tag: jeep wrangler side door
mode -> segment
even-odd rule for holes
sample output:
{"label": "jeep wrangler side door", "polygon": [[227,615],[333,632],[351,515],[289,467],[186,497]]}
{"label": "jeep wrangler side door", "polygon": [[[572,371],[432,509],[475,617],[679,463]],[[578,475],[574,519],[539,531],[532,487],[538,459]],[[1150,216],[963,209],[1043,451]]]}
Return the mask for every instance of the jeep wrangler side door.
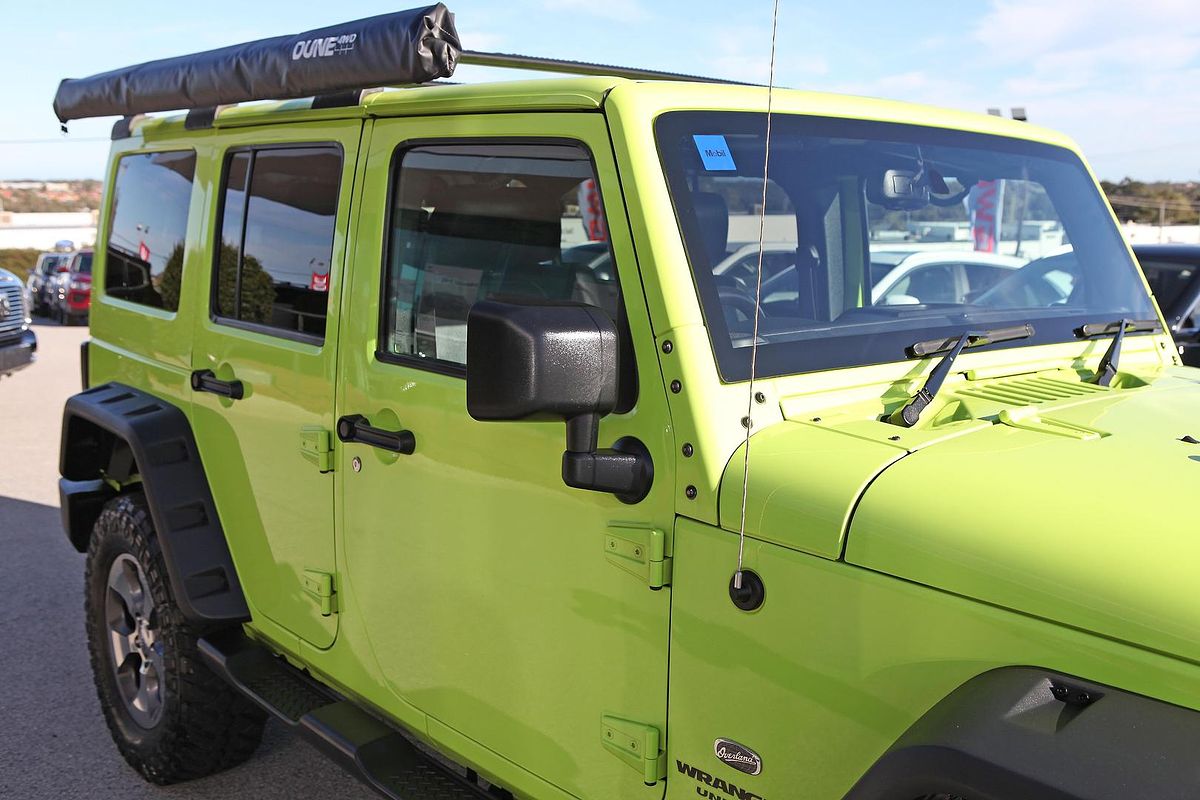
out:
{"label": "jeep wrangler side door", "polygon": [[[600,113],[542,113],[375,120],[371,133],[348,311],[343,323],[338,413],[364,433],[343,446],[337,469],[346,574],[380,671],[396,695],[428,715],[428,735],[455,748],[464,737],[572,795],[592,798],[659,797],[665,739],[670,547],[673,449],[662,381],[605,123]],[[568,488],[560,478],[566,426],[549,422],[484,423],[469,418],[465,398],[467,312],[474,302],[488,298],[522,301],[567,300],[598,306],[617,320],[636,356],[624,359],[624,408],[602,420],[600,447],[628,435],[643,441],[655,463],[654,485],[642,502],[628,506],[611,495]]]}
{"label": "jeep wrangler side door", "polygon": [[321,649],[331,644],[338,629],[331,596],[334,572],[334,489],[331,460],[340,281],[362,123],[358,119],[234,131],[221,159],[213,207],[217,217],[208,231],[214,256],[208,294],[208,313],[197,323],[192,361],[195,435],[257,628],[295,651],[295,636]]}

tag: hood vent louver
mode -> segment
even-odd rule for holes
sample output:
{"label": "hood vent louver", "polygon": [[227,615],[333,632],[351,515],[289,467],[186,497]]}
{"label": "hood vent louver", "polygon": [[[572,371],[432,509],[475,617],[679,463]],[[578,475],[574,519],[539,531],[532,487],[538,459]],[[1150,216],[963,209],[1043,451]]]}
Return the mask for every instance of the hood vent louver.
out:
{"label": "hood vent louver", "polygon": [[979,386],[962,386],[955,389],[954,394],[963,397],[977,398],[1006,405],[1032,405],[1040,403],[1066,399],[1090,396],[1111,391],[1111,389],[1093,384],[1069,381],[1046,377],[1021,377],[1001,380]]}

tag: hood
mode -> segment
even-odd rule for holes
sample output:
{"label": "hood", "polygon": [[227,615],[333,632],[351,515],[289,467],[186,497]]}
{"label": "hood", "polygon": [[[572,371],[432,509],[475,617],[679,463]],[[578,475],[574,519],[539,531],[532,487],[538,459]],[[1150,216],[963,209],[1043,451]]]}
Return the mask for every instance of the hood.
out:
{"label": "hood", "polygon": [[999,404],[997,413],[943,425],[944,436],[928,446],[917,446],[888,464],[866,488],[849,524],[844,558],[853,564],[1200,663],[1200,445],[1200,370],[1176,369],[1140,386],[1112,389],[1076,384],[1080,391],[1069,392],[1065,382],[1043,381],[1038,391],[1011,382],[956,393],[964,407],[988,401]]}

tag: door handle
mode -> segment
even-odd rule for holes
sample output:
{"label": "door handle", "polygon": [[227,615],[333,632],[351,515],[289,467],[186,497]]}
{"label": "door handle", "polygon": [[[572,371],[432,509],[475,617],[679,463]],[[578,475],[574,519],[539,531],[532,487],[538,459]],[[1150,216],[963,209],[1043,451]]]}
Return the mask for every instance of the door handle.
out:
{"label": "door handle", "polygon": [[340,441],[360,443],[397,453],[407,455],[413,453],[415,448],[415,436],[410,430],[390,431],[370,426],[368,419],[361,415],[348,415],[340,418],[337,424],[337,434]]}
{"label": "door handle", "polygon": [[244,384],[239,380],[224,381],[217,378],[212,370],[196,370],[191,373],[190,381],[193,391],[212,393],[233,400],[244,399]]}

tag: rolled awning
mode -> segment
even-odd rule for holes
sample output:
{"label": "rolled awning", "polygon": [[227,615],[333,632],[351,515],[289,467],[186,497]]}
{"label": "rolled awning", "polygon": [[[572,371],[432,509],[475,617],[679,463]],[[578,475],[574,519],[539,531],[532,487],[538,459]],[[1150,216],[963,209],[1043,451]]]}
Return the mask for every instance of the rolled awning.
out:
{"label": "rolled awning", "polygon": [[443,3],[412,9],[303,32],[135,65],[79,79],[65,79],[59,84],[53,107],[61,122],[90,117],[127,116],[156,111],[213,107],[255,100],[297,98],[375,86],[419,84],[452,76],[462,49],[451,14]]}

